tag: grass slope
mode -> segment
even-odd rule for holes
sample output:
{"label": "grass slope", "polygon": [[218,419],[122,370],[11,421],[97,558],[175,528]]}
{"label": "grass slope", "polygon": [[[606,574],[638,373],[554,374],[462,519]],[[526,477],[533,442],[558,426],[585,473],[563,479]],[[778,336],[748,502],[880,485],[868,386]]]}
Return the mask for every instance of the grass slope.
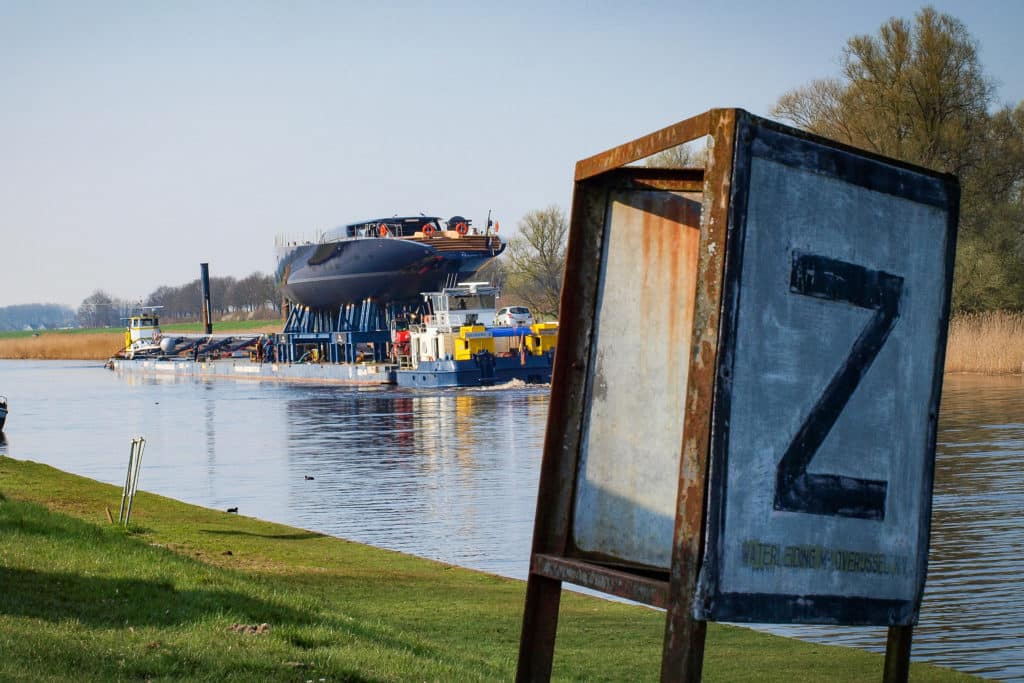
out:
{"label": "grass slope", "polygon": [[[33,463],[0,458],[0,680],[82,681],[133,680],[300,681],[511,680],[514,676],[525,584],[250,518],[215,511],[140,492],[133,508],[133,526],[127,531],[108,524],[104,508],[118,509],[120,489]],[[554,676],[561,680],[656,680],[658,675],[664,615],[652,610],[566,593],[562,601]],[[716,624],[709,625],[704,672],[708,681],[879,680],[883,658],[857,650],[809,644]],[[926,665],[912,666],[914,681],[969,681],[969,676]],[[248,633],[235,625],[268,625],[261,633]]]}

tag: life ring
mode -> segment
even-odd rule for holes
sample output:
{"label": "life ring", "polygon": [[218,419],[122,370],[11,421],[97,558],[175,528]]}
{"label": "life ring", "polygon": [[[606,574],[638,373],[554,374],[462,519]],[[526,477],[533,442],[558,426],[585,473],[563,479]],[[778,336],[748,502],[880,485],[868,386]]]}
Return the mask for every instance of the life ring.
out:
{"label": "life ring", "polygon": [[468,225],[464,222],[460,222],[455,226],[455,230],[458,234],[463,236],[468,233]]}
{"label": "life ring", "polygon": [[422,229],[423,234],[427,237],[432,237],[435,231],[435,229],[432,223],[427,223],[429,224],[424,225]]}
{"label": "life ring", "polygon": [[380,237],[386,237],[388,234],[388,229],[386,225],[387,224],[381,223],[379,226],[379,233]]}

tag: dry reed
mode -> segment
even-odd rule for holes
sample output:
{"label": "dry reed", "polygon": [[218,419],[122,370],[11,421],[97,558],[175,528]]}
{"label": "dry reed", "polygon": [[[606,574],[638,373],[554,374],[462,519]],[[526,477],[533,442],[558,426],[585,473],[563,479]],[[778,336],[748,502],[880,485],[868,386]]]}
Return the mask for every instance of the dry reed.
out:
{"label": "dry reed", "polygon": [[964,372],[994,374],[1018,374],[1024,372],[1024,314],[1000,311],[960,315],[953,318],[950,326],[945,368],[946,372]]}
{"label": "dry reed", "polygon": [[26,360],[54,360],[58,359],[105,360],[124,347],[124,332],[105,332],[74,334],[51,332],[35,336],[0,339],[0,358]]}

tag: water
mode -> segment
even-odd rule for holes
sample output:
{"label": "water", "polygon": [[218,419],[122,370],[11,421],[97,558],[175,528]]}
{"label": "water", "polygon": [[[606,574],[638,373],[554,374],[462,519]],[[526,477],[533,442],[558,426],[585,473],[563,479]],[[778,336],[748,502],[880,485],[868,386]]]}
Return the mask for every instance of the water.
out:
{"label": "water", "polygon": [[[919,624],[914,630],[913,659],[938,663],[982,676],[1024,682],[1024,593],[1021,582],[1024,552],[1024,378],[953,375],[945,378],[938,437],[929,568]],[[812,640],[885,651],[885,629],[805,627],[772,627],[771,631]]]}
{"label": "water", "polygon": [[[0,361],[0,392],[12,399],[3,454],[40,462],[120,486],[124,480],[132,435],[147,437],[139,488],[211,508],[239,507],[240,513],[511,577],[525,579],[549,391],[525,386],[487,390],[406,391],[260,382],[131,377],[108,372],[94,363]],[[946,379],[940,426],[930,568],[920,623],[915,631],[913,657],[996,678],[1024,681],[1024,595],[1019,582],[1024,533],[1024,379],[953,377]],[[885,628],[770,627],[806,639],[884,650]]]}

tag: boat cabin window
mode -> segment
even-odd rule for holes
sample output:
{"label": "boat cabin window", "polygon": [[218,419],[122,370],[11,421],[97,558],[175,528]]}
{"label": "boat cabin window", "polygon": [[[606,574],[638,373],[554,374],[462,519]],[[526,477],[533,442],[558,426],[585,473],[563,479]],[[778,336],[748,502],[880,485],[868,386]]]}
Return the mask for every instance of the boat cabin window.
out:
{"label": "boat cabin window", "polygon": [[453,309],[457,309],[461,310],[468,309],[493,309],[495,306],[495,295],[470,295],[457,297],[458,302],[453,305]]}

